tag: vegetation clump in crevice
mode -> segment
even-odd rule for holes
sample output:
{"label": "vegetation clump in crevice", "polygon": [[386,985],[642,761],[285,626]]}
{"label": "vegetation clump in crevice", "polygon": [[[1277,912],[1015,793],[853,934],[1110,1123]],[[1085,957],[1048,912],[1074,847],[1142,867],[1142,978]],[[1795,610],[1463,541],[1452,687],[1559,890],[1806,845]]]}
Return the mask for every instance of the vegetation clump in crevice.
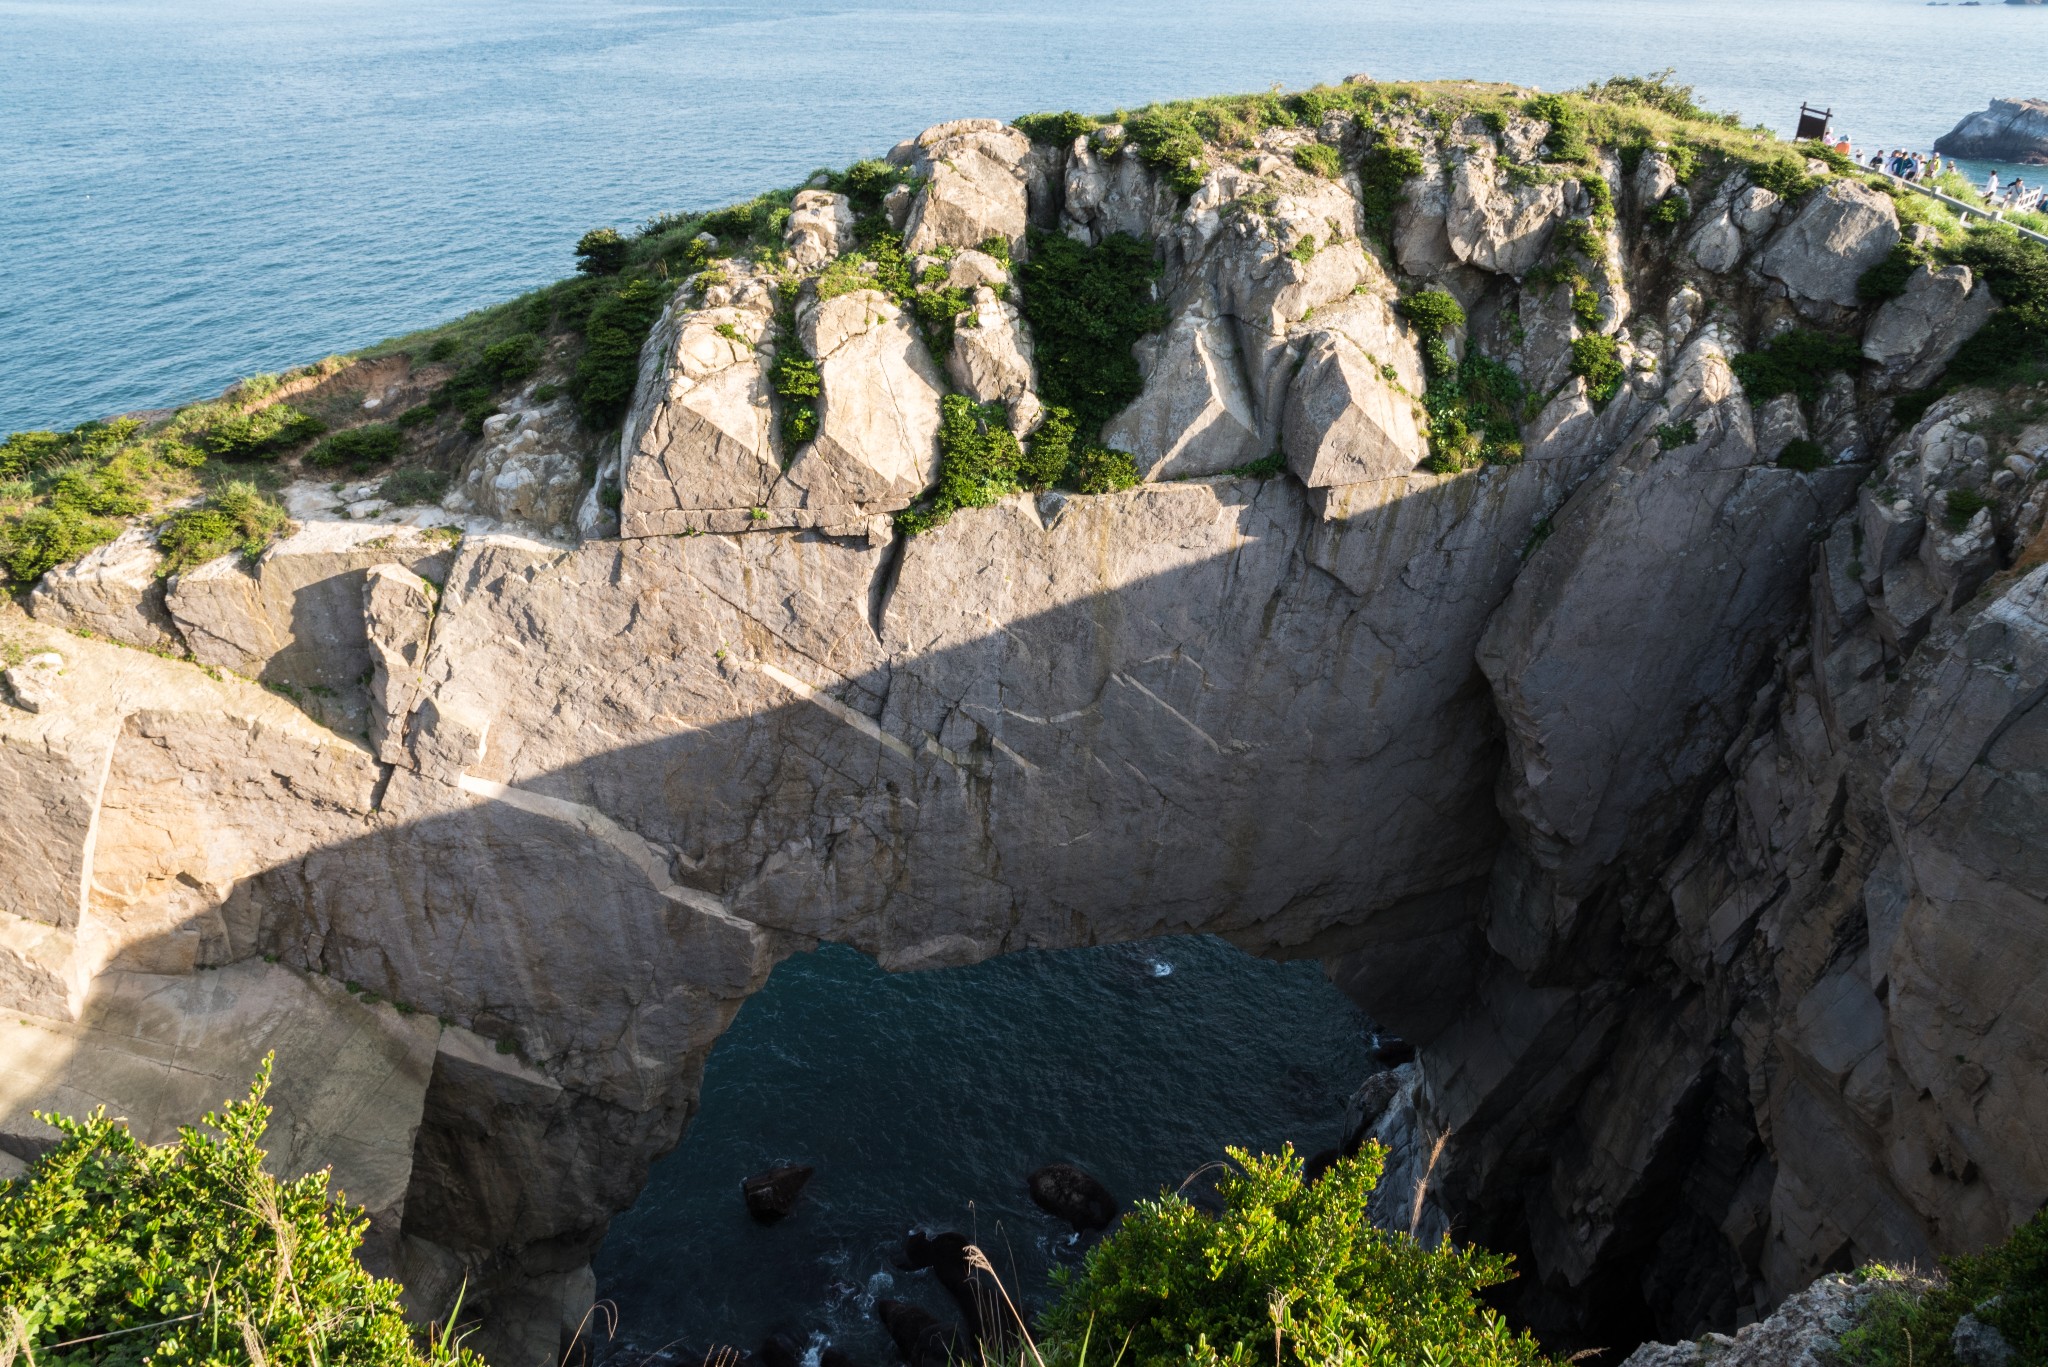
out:
{"label": "vegetation clump in crevice", "polygon": [[1085,1367],[1088,1344],[1106,1344],[1137,1367],[1314,1367],[1438,1363],[1472,1367],[1533,1367],[1550,1362],[1530,1334],[1512,1329],[1482,1298],[1484,1291],[1513,1279],[1511,1259],[1447,1240],[1432,1248],[1408,1234],[1379,1229],[1366,1218],[1367,1199],[1381,1176],[1385,1151],[1371,1144],[1356,1156],[1341,1158],[1311,1183],[1291,1148],[1264,1157],[1233,1148],[1217,1186],[1223,1209],[1211,1216],[1176,1192],[1139,1203],[1075,1270],[1055,1272],[1058,1299],[1042,1321],[1047,1360],[1063,1367]]}
{"label": "vegetation clump in crevice", "polygon": [[822,383],[818,364],[803,353],[791,335],[778,352],[770,371],[771,386],[780,403],[780,430],[786,447],[790,452],[815,437],[818,429]]}
{"label": "vegetation clump in crevice", "polygon": [[1595,333],[1575,338],[1571,345],[1570,372],[1585,379],[1588,397],[1596,408],[1603,406],[1618,394],[1626,377],[1625,368],[1620,358],[1618,342],[1611,336]]}
{"label": "vegetation clump in crevice", "polygon": [[1808,405],[1817,400],[1829,374],[1854,369],[1860,362],[1860,349],[1855,339],[1813,330],[1794,328],[1775,337],[1762,348],[1732,356],[1729,363],[1753,405],[1789,392]]}
{"label": "vegetation clump in crevice", "polygon": [[1474,351],[1461,362],[1454,358],[1446,337],[1465,328],[1464,309],[1446,292],[1430,288],[1402,298],[1398,310],[1422,333],[1426,387],[1423,400],[1431,449],[1425,468],[1435,474],[1449,475],[1484,464],[1514,464],[1523,457],[1520,424],[1529,395],[1521,379],[1507,365]]}
{"label": "vegetation clump in crevice", "polygon": [[1143,377],[1132,349],[1140,338],[1165,326],[1167,312],[1152,296],[1159,270],[1150,245],[1126,234],[1113,234],[1093,248],[1058,233],[1032,232],[1029,259],[1017,267],[1023,314],[1031,329],[1040,395],[1046,404],[1067,410],[1084,445],[1094,440],[1103,425],[1135,399],[1143,389]]}
{"label": "vegetation clump in crevice", "polygon": [[1817,442],[1809,438],[1800,438],[1789,441],[1778,456],[1775,464],[1783,468],[1809,473],[1825,468],[1829,462],[1824,448]]}
{"label": "vegetation clump in crevice", "polygon": [[146,1146],[102,1107],[83,1119],[43,1115],[60,1137],[20,1178],[0,1184],[0,1281],[11,1313],[9,1352],[46,1367],[167,1367],[188,1363],[219,1367],[484,1367],[451,1330],[417,1334],[404,1320],[398,1283],[370,1276],[356,1259],[368,1219],[335,1198],[326,1169],[286,1181],[263,1170],[270,1062],[266,1060],[247,1098],[182,1129],[173,1144]]}

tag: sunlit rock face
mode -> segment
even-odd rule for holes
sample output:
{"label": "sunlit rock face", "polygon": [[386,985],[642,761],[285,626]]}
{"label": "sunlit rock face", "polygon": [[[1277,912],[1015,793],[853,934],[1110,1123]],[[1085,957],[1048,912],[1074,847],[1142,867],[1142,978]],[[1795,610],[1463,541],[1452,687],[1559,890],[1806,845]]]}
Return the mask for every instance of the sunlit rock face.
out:
{"label": "sunlit rock face", "polygon": [[[1997,399],[1962,391],[1901,430],[1890,396],[1940,369],[1992,307],[1979,283],[1930,271],[1881,308],[1857,302],[1855,281],[1898,240],[1889,200],[1834,182],[1784,205],[1734,172],[1541,166],[1542,127],[1389,125],[1425,155],[1389,225],[1370,221],[1355,174],[1318,176],[1294,154],[1314,142],[1356,150],[1346,115],[1223,154],[1186,198],[1114,139],[1049,148],[991,120],[945,124],[891,154],[921,179],[899,222],[974,306],[938,359],[911,312],[879,289],[819,287],[853,240],[843,200],[809,191],[788,225],[795,291],[748,265],[680,290],[651,336],[618,448],[587,457],[619,491],[617,518],[551,483],[569,438],[540,407],[496,434],[476,480],[510,527],[450,537],[311,517],[259,563],[195,566],[160,587],[143,537],[62,570],[0,632],[45,663],[0,697],[1,1149],[16,1163],[49,1137],[29,1111],[103,1097],[152,1135],[227,1094],[274,1048],[292,1163],[331,1163],[426,1316],[467,1283],[497,1362],[538,1365],[590,1304],[589,1253],[688,1120],[706,1051],[780,957],[825,940],[853,944],[896,971],[1156,934],[1214,932],[1263,955],[1313,957],[1420,1055],[1361,1121],[1413,1179],[1447,1132],[1426,1221],[1522,1254],[1524,1314],[1556,1326],[1606,1304],[1681,1337],[1763,1311],[1845,1257],[1923,1258],[1991,1240],[2048,1197],[2040,1120],[2048,606],[2036,433],[1975,436]],[[1042,364],[997,248],[1026,252],[1032,225],[1094,242],[1127,231],[1155,243],[1165,325],[1136,349],[1143,390],[1106,428],[1146,479],[1114,495],[1015,494],[911,538],[890,522],[938,478],[941,395],[1003,400],[1028,432]],[[1425,345],[1396,302],[1426,284],[1456,295],[1470,325],[1447,345],[1514,373],[1520,461],[1457,469],[1429,415]],[[1729,362],[1792,324],[1853,330],[1871,367],[1759,408]],[[816,432],[788,442],[770,368],[792,346],[819,366]],[[1567,236],[1605,253],[1589,306],[1539,273]],[[1681,189],[1700,210],[1686,233],[1653,232],[1646,212]],[[1608,338],[1621,376],[1596,396],[1578,356]],[[1797,441],[1823,448],[1818,470],[1775,463]]]}

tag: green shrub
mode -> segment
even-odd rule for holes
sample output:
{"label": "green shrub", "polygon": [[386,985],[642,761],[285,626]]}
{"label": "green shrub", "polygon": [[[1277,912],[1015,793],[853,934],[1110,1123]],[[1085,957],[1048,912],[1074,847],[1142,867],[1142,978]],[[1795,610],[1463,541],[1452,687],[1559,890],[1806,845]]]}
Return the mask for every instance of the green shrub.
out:
{"label": "green shrub", "polygon": [[383,480],[378,489],[378,496],[393,505],[410,506],[437,504],[446,493],[450,482],[450,476],[445,472],[421,468],[412,468],[394,472]]}
{"label": "green shrub", "polygon": [[394,459],[404,447],[404,437],[398,427],[386,424],[373,424],[332,434],[317,444],[307,458],[309,464],[322,469],[348,465],[360,470]]}
{"label": "green shrub", "polygon": [[1202,136],[1187,113],[1179,110],[1155,109],[1140,114],[1127,121],[1126,130],[1143,161],[1161,172],[1169,185],[1180,195],[1191,195],[1201,187],[1207,172]]}
{"label": "green shrub", "polygon": [[1073,445],[1076,433],[1072,415],[1066,408],[1049,405],[1044,411],[1039,426],[1026,444],[1023,458],[1018,468],[1018,482],[1024,488],[1034,490],[1049,488],[1059,483],[1066,477],[1073,455]]}
{"label": "green shrub", "polygon": [[432,422],[435,415],[435,409],[432,404],[423,403],[406,409],[395,421],[397,426],[403,429],[412,429]]}
{"label": "green shrub", "polygon": [[1424,289],[1399,300],[1398,311],[1412,322],[1426,336],[1439,336],[1462,329],[1467,321],[1464,312],[1454,296],[1440,289]]}
{"label": "green shrub", "polygon": [[1656,434],[1660,451],[1667,452],[1698,441],[1698,432],[1696,423],[1690,419],[1680,423],[1670,423],[1659,425]]}
{"label": "green shrub", "polygon": [[941,526],[959,509],[987,506],[1019,488],[1018,475],[1024,454],[1007,425],[1007,410],[1001,402],[978,405],[963,395],[951,394],[943,397],[938,437],[941,459],[940,478],[930,499],[898,516],[898,526],[911,535]]}
{"label": "green shrub", "polygon": [[124,471],[111,465],[95,467],[80,461],[59,471],[50,486],[48,496],[51,507],[93,517],[126,517],[146,511],[148,503]]}
{"label": "green shrub", "polygon": [[1613,337],[1600,334],[1592,334],[1576,338],[1571,345],[1571,372],[1586,379],[1589,397],[1596,406],[1604,405],[1618,393],[1625,377],[1625,371],[1618,354],[1618,345]]}
{"label": "green shrub", "polygon": [[1296,149],[1293,156],[1294,163],[1303,170],[1328,179],[1338,179],[1343,173],[1342,157],[1336,148],[1324,143],[1312,143]]}
{"label": "green shrub", "polygon": [[1911,276],[1926,262],[1925,253],[1903,241],[1895,245],[1885,260],[1865,271],[1857,282],[1857,297],[1866,302],[1880,302],[1904,295]]}
{"label": "green shrub", "polygon": [[289,521],[283,509],[266,498],[251,482],[235,481],[225,485],[196,507],[179,510],[166,517],[159,528],[158,541],[165,558],[160,573],[169,575],[237,551],[251,558],[261,554],[285,529]]}
{"label": "green shrub", "polygon": [[630,246],[614,228],[604,227],[586,232],[577,242],[575,249],[579,272],[589,275],[614,275],[624,268]]}
{"label": "green shrub", "polygon": [[1159,271],[1150,245],[1126,234],[1113,234],[1093,249],[1062,234],[1032,231],[1029,259],[1016,269],[1022,289],[1021,307],[1033,335],[1040,394],[1046,403],[1070,411],[1079,440],[1093,440],[1101,426],[1138,396],[1144,381],[1131,347],[1140,337],[1165,325],[1166,310],[1152,299],[1152,283]]}
{"label": "green shrub", "polygon": [[1682,192],[1674,190],[1656,203],[1647,214],[1648,221],[1654,230],[1666,233],[1673,232],[1691,216],[1690,200]]}
{"label": "green shrub", "polygon": [[1643,106],[1680,119],[1736,124],[1735,116],[1713,114],[1700,107],[1694,100],[1694,87],[1675,83],[1675,68],[1668,68],[1645,76],[1617,76],[1585,86],[1580,93],[1588,99],[1611,104]]}
{"label": "green shrub", "polygon": [[1961,248],[1942,253],[1945,259],[1967,265],[1992,288],[2003,307],[1959,350],[1946,375],[1952,383],[2000,383],[2033,377],[2048,361],[2048,249],[2002,226],[1971,232]]}
{"label": "green shrub", "polygon": [[435,340],[428,348],[424,358],[432,364],[452,359],[459,349],[459,345],[453,337],[444,336]]}
{"label": "green shrub", "polygon": [[815,437],[818,426],[818,403],[822,390],[819,367],[791,341],[780,349],[770,371],[771,387],[782,401],[781,428],[785,443],[791,450]]}
{"label": "green shrub", "polygon": [[1090,117],[1070,111],[1025,115],[1015,120],[1014,125],[1022,131],[1034,142],[1065,146],[1094,129],[1096,121]]}
{"label": "green shrub", "polygon": [[10,434],[4,443],[0,443],[0,480],[12,480],[36,473],[63,458],[69,442],[68,435],[49,431],[21,431]]}
{"label": "green shrub", "polygon": [[1561,247],[1592,262],[1599,262],[1605,260],[1605,244],[1597,231],[1589,220],[1579,219],[1569,219],[1558,228],[1557,241]]}
{"label": "green shrub", "polygon": [[1804,329],[1793,329],[1777,336],[1763,348],[1731,357],[1730,365],[1754,406],[1783,393],[1793,393],[1808,404],[1817,399],[1828,374],[1851,369],[1860,362],[1860,349],[1855,339]]}
{"label": "green shrub", "polygon": [[1946,392],[1941,385],[1900,394],[1895,397],[1890,406],[1893,419],[1903,427],[1909,428],[1918,423],[1925,414]]}
{"label": "green shrub", "polygon": [[1368,233],[1383,245],[1390,245],[1396,209],[1405,201],[1405,187],[1408,181],[1422,174],[1425,168],[1423,157],[1417,149],[1391,142],[1383,134],[1374,134],[1373,143],[1361,159],[1360,170],[1362,214]]}
{"label": "green shrub", "polygon": [[586,349],[577,365],[570,387],[586,423],[595,428],[609,427],[623,419],[637,383],[641,348],[666,303],[667,289],[655,280],[642,277],[627,281],[594,304],[585,333]]}
{"label": "green shrub", "polygon": [[1588,328],[1596,328],[1601,325],[1603,311],[1600,296],[1587,284],[1578,281],[1572,291],[1572,309],[1574,316],[1581,325]]}
{"label": "green shrub", "polygon": [[871,159],[857,162],[833,179],[834,191],[847,196],[857,216],[876,213],[889,191],[908,180],[908,173],[884,160]]}
{"label": "green shrub", "polygon": [[[201,1363],[214,1367],[481,1367],[481,1361],[443,1337],[422,1348],[403,1320],[397,1283],[372,1277],[355,1260],[367,1219],[332,1198],[327,1170],[282,1182],[262,1170],[269,1064],[267,1059],[247,1099],[229,1104],[164,1146],[145,1146],[102,1107],[84,1119],[44,1116],[62,1137],[22,1178],[0,1185],[0,1279],[10,1306],[25,1315],[27,1349],[41,1367],[113,1367]],[[67,1352],[58,1345],[92,1338]]]}
{"label": "green shrub", "polygon": [[1142,480],[1134,458],[1130,452],[1090,445],[1073,457],[1068,478],[1077,491],[1086,494],[1102,494],[1122,491],[1136,486]]}
{"label": "green shrub", "polygon": [[1962,531],[1978,512],[1993,505],[1991,499],[1979,490],[1964,488],[1955,488],[1947,491],[1944,498],[1945,509],[1944,522],[1951,531]]}
{"label": "green shrub", "polygon": [[1818,442],[1802,438],[1790,441],[1780,453],[1776,463],[1781,467],[1803,472],[1814,472],[1826,467],[1829,462],[1825,451]]}
{"label": "green shrub", "polygon": [[1944,1278],[1923,1291],[1884,1269],[1868,1269],[1864,1275],[1894,1281],[1896,1285],[1877,1294],[1859,1323],[1841,1338],[1839,1358],[1848,1367],[1956,1367],[1950,1344],[1957,1320],[1970,1312],[1996,1329],[2014,1349],[2014,1364],[2037,1364],[2048,1360],[2048,1213],[2043,1211],[2018,1228],[2005,1243],[1978,1255],[1943,1259]]}
{"label": "green shrub", "polygon": [[[1603,175],[1596,172],[1584,177],[1580,182],[1588,198],[1591,222],[1597,228],[1606,228],[1614,222],[1612,191]],[[1599,258],[1589,251],[1587,255],[1593,259]]]}
{"label": "green shrub", "polygon": [[1546,121],[1550,126],[1543,145],[1545,160],[1574,162],[1584,160],[1589,154],[1583,118],[1568,96],[1548,94],[1535,97],[1526,103],[1523,110],[1529,117]]}
{"label": "green shrub", "polygon": [[246,414],[233,415],[216,423],[200,437],[200,446],[211,456],[233,459],[274,459],[283,449],[318,435],[326,430],[323,421],[281,403]]}
{"label": "green shrub", "polygon": [[1509,1258],[1446,1243],[1435,1249],[1371,1225],[1365,1204],[1382,1171],[1383,1153],[1376,1145],[1338,1162],[1311,1185],[1290,1148],[1270,1157],[1229,1149],[1231,1164],[1218,1185],[1225,1209],[1213,1218],[1176,1193],[1140,1203],[1087,1257],[1078,1273],[1058,1272],[1059,1296],[1043,1323],[1064,1367],[1082,1342],[1116,1346],[1137,1367],[1327,1367],[1406,1367],[1410,1364],[1455,1364],[1459,1367],[1520,1367],[1547,1362],[1531,1336],[1513,1331],[1479,1299],[1481,1291],[1513,1279]]}
{"label": "green shrub", "polygon": [[118,520],[91,516],[74,508],[52,506],[33,508],[0,526],[0,565],[4,565],[11,579],[20,584],[33,582],[49,569],[76,558],[119,535],[122,525]]}

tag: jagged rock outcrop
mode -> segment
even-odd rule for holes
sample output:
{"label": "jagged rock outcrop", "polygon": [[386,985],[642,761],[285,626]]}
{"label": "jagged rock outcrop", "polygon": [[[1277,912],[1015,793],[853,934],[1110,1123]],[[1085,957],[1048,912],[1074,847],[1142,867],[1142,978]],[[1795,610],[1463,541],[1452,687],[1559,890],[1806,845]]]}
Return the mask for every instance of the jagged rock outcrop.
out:
{"label": "jagged rock outcrop", "polygon": [[1937,139],[1933,150],[1944,155],[1972,159],[2048,165],[2048,100],[2019,98],[1994,99],[1988,108],[1965,117],[1949,132]]}
{"label": "jagged rock outcrop", "polygon": [[[883,205],[976,306],[940,369],[909,309],[817,272],[847,245],[842,204],[820,193],[792,213],[793,309],[759,263],[727,262],[681,290],[647,342],[633,410],[566,536],[538,538],[316,521],[249,568],[230,558],[177,575],[165,596],[173,641],[216,672],[60,632],[61,611],[140,611],[60,576],[36,622],[0,606],[0,645],[63,662],[0,707],[0,999],[36,1044],[0,1054],[0,1148],[18,1160],[46,1140],[27,1108],[90,1091],[168,1117],[275,1042],[281,1069],[358,1078],[377,1102],[355,1137],[325,1091],[276,1094],[303,1155],[330,1157],[428,1317],[466,1284],[504,1367],[543,1362],[590,1302],[589,1254],[687,1120],[708,1049],[779,958],[825,939],[856,945],[893,970],[966,963],[1007,951],[1200,930],[1268,955],[1311,956],[1420,1053],[1355,1119],[1394,1151],[1378,1217],[1518,1253],[1517,1311],[1548,1328],[1584,1328],[1589,1306],[1680,1335],[1756,1319],[1843,1258],[1921,1259],[1991,1241],[2048,1194],[2037,1146],[2042,809],[2048,621],[2046,430],[1985,426],[1996,396],[1961,390],[1898,432],[1890,394],[1940,364],[1989,305],[1981,284],[1935,272],[1876,309],[1854,287],[1899,238],[1889,200],[1839,180],[1784,205],[1729,167],[1682,183],[1670,158],[1603,159],[1616,224],[1596,227],[1588,188],[1545,167],[1529,121],[1437,127],[1405,114],[1397,134],[1427,148],[1386,247],[1369,239],[1358,181],[1304,170],[1309,145],[1353,146],[1349,116],[1257,134],[1183,201],[1112,131],[1053,149],[987,120],[944,125],[891,154],[927,181]],[[1153,239],[1166,325],[1137,350],[1144,390],[1107,428],[1149,478],[1120,494],[1015,494],[907,538],[886,519],[931,486],[947,383],[1030,424],[1034,349],[988,237],[1021,247],[1027,224]],[[1453,344],[1517,375],[1521,461],[1431,474],[1420,340],[1393,307],[1408,271],[1456,293],[1472,324]],[[1797,315],[1859,339],[1874,369],[1755,407],[1728,363]],[[819,367],[815,436],[787,450],[770,368],[791,347]],[[1571,220],[1597,253],[1596,314],[1535,272]],[[202,1084],[169,1076],[136,1020],[169,1009]],[[1572,344],[1610,336],[1620,373],[1591,388]],[[1707,222],[1666,236],[1645,215],[1681,192]],[[1809,434],[1834,463],[1803,473],[1774,459]],[[1278,451],[1290,474],[1230,476]]]}
{"label": "jagged rock outcrop", "polygon": [[38,620],[71,630],[97,634],[122,643],[145,648],[164,648],[174,643],[174,629],[165,606],[161,569],[163,560],[148,529],[134,528],[73,562],[59,566],[44,575],[31,592],[31,610]]}

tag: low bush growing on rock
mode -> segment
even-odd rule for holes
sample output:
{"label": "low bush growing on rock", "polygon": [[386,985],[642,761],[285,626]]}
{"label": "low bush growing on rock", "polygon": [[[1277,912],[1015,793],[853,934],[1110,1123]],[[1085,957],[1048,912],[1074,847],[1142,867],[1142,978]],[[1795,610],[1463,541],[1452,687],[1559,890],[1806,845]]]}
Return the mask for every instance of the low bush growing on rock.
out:
{"label": "low bush growing on rock", "polygon": [[1613,337],[1600,334],[1591,334],[1574,339],[1571,346],[1571,372],[1586,379],[1588,396],[1597,407],[1605,404],[1618,393],[1625,377],[1625,370],[1619,357],[1618,344]]}
{"label": "low bush growing on rock", "polygon": [[1336,148],[1324,143],[1312,143],[1296,149],[1293,159],[1298,167],[1313,174],[1329,179],[1337,179],[1342,175],[1343,169],[1342,157]]}
{"label": "low bush growing on rock", "polygon": [[1848,1367],[1957,1367],[1951,1345],[1958,1322],[1967,1314],[1996,1332],[2011,1350],[2014,1367],[2048,1362],[2048,1213],[2043,1211],[2018,1228],[2005,1243],[1980,1254],[1943,1259],[1940,1278],[1929,1284],[1883,1267],[1867,1268],[1861,1275],[1890,1283],[1840,1341],[1839,1358]]}
{"label": "low bush growing on rock", "polygon": [[1089,446],[1074,455],[1069,466],[1069,479],[1075,489],[1084,494],[1107,494],[1133,488],[1142,481],[1134,457],[1130,452],[1099,446]]}
{"label": "low bush growing on rock", "polygon": [[325,438],[308,454],[307,463],[318,468],[335,468],[346,465],[361,470],[393,460],[404,446],[403,434],[398,427],[387,424],[371,424],[362,427],[341,431]]}
{"label": "low bush growing on rock", "polygon": [[1374,1367],[1430,1363],[1475,1367],[1526,1367],[1549,1362],[1531,1336],[1514,1330],[1480,1300],[1480,1292],[1513,1279],[1510,1258],[1445,1243],[1432,1250],[1409,1236],[1377,1229],[1366,1218],[1366,1201],[1381,1175],[1384,1152],[1372,1144],[1309,1183],[1291,1148],[1263,1157],[1235,1148],[1218,1187],[1224,1210],[1210,1216],[1176,1193],[1138,1203],[1116,1230],[1088,1253],[1078,1273],[1060,1272],[1058,1300],[1042,1322],[1052,1363],[1080,1367],[1084,1344],[1107,1345],[1139,1367],[1330,1367]]}
{"label": "low bush growing on rock", "polygon": [[1367,234],[1384,247],[1391,245],[1395,212],[1404,201],[1406,183],[1424,172],[1425,162],[1419,151],[1376,132],[1368,149],[1362,156],[1359,168],[1361,191],[1360,203]]}
{"label": "low bush growing on rock", "polygon": [[251,482],[235,481],[224,485],[198,506],[173,512],[161,524],[157,538],[164,558],[160,573],[169,575],[237,551],[251,559],[260,554],[290,526],[285,510],[264,496]]}
{"label": "low bush growing on rock", "polygon": [[355,1257],[368,1221],[331,1194],[325,1170],[283,1182],[262,1170],[270,1066],[267,1059],[247,1097],[182,1130],[173,1144],[147,1146],[102,1108],[82,1119],[45,1115],[62,1137],[22,1178],[0,1184],[0,1285],[19,1320],[11,1327],[27,1361],[46,1367],[165,1367],[188,1363],[238,1367],[484,1367],[449,1334],[418,1344],[401,1315],[399,1285],[364,1272]]}
{"label": "low bush growing on rock", "polygon": [[1860,363],[1860,349],[1855,339],[1796,327],[1775,337],[1765,347],[1731,357],[1729,363],[1753,405],[1790,392],[1809,404],[1818,398],[1829,374],[1852,369]]}
{"label": "low bush growing on rock", "polygon": [[785,444],[792,450],[813,438],[818,431],[818,402],[822,392],[821,377],[817,363],[804,355],[792,339],[779,351],[770,371],[771,386],[781,401],[781,429]]}
{"label": "low bush growing on rock", "polygon": [[286,404],[279,403],[247,413],[237,413],[222,417],[200,436],[199,445],[210,456],[232,459],[274,459],[286,448],[319,435],[327,429],[325,423]]}
{"label": "low bush growing on rock", "polygon": [[938,438],[942,469],[935,489],[925,502],[898,515],[898,526],[912,535],[941,526],[960,508],[985,507],[1018,488],[1024,450],[1009,429],[1007,408],[1001,403],[976,404],[964,395],[948,394],[942,400]]}
{"label": "low bush growing on rock", "polygon": [[1126,131],[1144,162],[1160,172],[1170,186],[1181,196],[1191,195],[1201,187],[1207,173],[1203,135],[1191,117],[1183,110],[1167,107],[1150,109],[1126,121]]}
{"label": "low bush growing on rock", "polygon": [[1076,139],[1092,131],[1097,125],[1097,121],[1087,116],[1071,111],[1025,115],[1015,120],[1014,124],[1034,142],[1063,146],[1069,145]]}
{"label": "low bush growing on rock", "polygon": [[1805,438],[1789,441],[1778,456],[1776,462],[1780,467],[1802,472],[1813,472],[1822,469],[1829,463],[1825,450],[1818,442]]}
{"label": "low bush growing on rock", "polygon": [[400,506],[436,505],[446,493],[451,481],[446,472],[421,468],[414,468],[394,472],[382,481],[378,489],[378,496],[389,503]]}

